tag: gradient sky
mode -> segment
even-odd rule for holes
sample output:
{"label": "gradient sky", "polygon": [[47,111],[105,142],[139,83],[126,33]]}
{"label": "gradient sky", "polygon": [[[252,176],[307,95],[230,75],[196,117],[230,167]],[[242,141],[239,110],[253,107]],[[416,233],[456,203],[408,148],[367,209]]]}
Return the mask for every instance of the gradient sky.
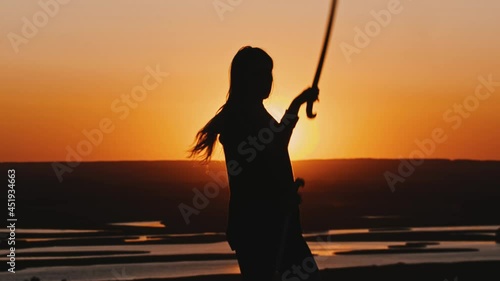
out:
{"label": "gradient sky", "polygon": [[[81,160],[135,160],[186,159],[186,152],[196,133],[215,113],[225,100],[230,61],[240,47],[247,45],[262,47],[275,61],[273,91],[265,106],[278,119],[293,98],[312,82],[323,38],[329,1],[282,0],[278,1],[251,0],[148,0],[144,1],[120,0],[107,1],[73,0],[61,6],[33,36],[18,46],[18,54],[11,42],[13,34],[21,36],[25,17],[31,22],[42,10],[37,1],[0,1],[1,30],[0,45],[0,104],[0,129],[2,133],[0,161],[65,161],[68,147],[74,150],[86,138],[81,131],[96,129],[103,118],[109,118],[115,127]],[[355,45],[356,26],[362,29],[374,19],[371,11],[387,10],[389,0],[341,0],[331,42],[320,83],[320,103],[316,103],[317,119],[308,121],[303,108],[290,147],[292,159],[327,158],[392,158],[407,157],[419,147],[414,141],[432,138],[434,128],[442,128],[447,139],[424,157],[433,158],[500,159],[500,84],[493,87],[489,97],[473,102],[480,75],[500,82],[499,1],[441,0],[400,1],[400,13],[392,15],[391,21],[371,38],[369,43],[347,59],[341,46]],[[134,87],[141,84],[148,66],[157,67],[170,74],[125,116],[112,111],[112,103],[123,95],[129,95]],[[453,111],[454,104],[462,104],[465,99],[473,110],[464,109],[466,118]],[[224,3],[235,6],[222,14],[217,13],[214,4]],[[218,148],[215,158],[222,159],[223,153]]]}

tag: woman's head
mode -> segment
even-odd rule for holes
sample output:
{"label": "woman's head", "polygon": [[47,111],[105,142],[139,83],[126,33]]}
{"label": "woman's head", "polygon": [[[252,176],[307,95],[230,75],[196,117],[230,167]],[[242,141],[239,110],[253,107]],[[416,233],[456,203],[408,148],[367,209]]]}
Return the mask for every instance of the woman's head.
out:
{"label": "woman's head", "polygon": [[230,86],[226,103],[220,109],[216,116],[211,119],[196,135],[195,145],[190,149],[191,157],[203,155],[204,160],[209,160],[213,151],[218,136],[223,129],[225,120],[233,118],[233,114],[238,114],[243,110],[254,104],[261,102],[268,97],[271,91],[273,80],[272,74],[273,62],[271,57],[262,49],[249,46],[245,46],[239,50],[233,59],[231,64],[230,77]]}
{"label": "woman's head", "polygon": [[230,77],[230,87],[228,95],[228,102],[233,102],[240,103],[244,105],[250,103],[262,101],[268,97],[271,91],[273,79],[272,74],[273,62],[271,57],[264,51],[262,49],[249,46],[245,46],[239,50],[233,59],[231,64]]}

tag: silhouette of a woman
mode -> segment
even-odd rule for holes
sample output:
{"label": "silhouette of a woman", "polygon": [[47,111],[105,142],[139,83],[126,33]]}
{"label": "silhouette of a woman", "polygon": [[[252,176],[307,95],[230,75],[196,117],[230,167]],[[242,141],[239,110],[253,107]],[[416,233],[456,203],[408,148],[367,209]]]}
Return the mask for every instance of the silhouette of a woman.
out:
{"label": "silhouette of a woman", "polygon": [[[271,280],[277,271],[283,280],[319,280],[318,268],[309,248],[302,236],[299,214],[300,199],[294,189],[295,184],[288,149],[289,139],[298,120],[297,115],[301,105],[308,101],[317,99],[319,90],[311,88],[305,90],[293,100],[279,123],[267,112],[262,101],[267,98],[271,91],[273,79],[272,73],[273,61],[263,49],[247,46],[240,49],[232,61],[230,73],[230,86],[226,102],[212,119],[197,133],[195,144],[191,150],[191,156],[203,156],[205,161],[210,159],[218,136],[223,147],[230,188],[230,196],[227,233],[227,239],[231,249],[235,250],[243,280]],[[287,225],[286,236],[282,231]],[[280,249],[282,242],[285,247]]]}

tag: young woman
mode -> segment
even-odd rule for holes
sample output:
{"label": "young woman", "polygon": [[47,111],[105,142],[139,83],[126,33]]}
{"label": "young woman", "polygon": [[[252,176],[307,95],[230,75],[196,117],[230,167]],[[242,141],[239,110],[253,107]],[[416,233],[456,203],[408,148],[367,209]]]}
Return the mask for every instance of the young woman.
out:
{"label": "young woman", "polygon": [[319,276],[317,266],[307,245],[302,236],[298,206],[300,199],[297,194],[288,150],[288,146],[292,132],[298,120],[298,112],[302,104],[318,98],[319,90],[310,88],[305,90],[293,100],[279,123],[265,109],[262,101],[270,95],[273,79],[272,73],[273,61],[263,49],[247,46],[240,49],[232,61],[230,75],[230,86],[226,102],[212,119],[197,133],[195,144],[191,150],[191,157],[201,156],[206,160],[210,159],[218,137],[223,146],[230,188],[230,196],[227,233],[228,244],[236,253],[243,280],[271,280],[276,272],[285,280],[319,280]]}

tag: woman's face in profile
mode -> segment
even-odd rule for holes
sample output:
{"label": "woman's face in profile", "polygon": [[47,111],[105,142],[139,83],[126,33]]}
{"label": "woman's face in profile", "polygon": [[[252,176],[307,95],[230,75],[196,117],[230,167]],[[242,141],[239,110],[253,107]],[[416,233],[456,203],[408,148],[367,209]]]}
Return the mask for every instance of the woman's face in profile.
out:
{"label": "woman's face in profile", "polygon": [[246,83],[247,88],[250,99],[251,98],[255,97],[255,99],[262,100],[268,98],[272,88],[273,79],[272,70],[272,66],[255,66],[247,72]]}

